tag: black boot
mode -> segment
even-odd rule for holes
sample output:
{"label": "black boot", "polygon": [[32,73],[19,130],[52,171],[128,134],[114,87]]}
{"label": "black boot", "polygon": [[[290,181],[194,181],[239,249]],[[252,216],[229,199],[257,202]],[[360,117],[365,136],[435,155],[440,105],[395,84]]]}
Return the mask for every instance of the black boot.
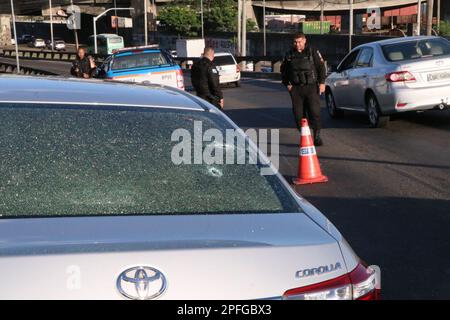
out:
{"label": "black boot", "polygon": [[315,131],[314,129],[314,145],[317,146],[322,146],[323,144],[323,142],[320,136],[320,129],[316,129]]}

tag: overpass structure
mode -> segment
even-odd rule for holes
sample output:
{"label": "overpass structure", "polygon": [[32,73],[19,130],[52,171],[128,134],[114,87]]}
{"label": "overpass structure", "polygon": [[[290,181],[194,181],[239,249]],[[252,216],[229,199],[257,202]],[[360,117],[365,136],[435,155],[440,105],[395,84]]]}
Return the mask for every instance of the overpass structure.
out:
{"label": "overpass structure", "polygon": [[[298,0],[276,1],[266,0],[265,3],[266,8],[270,10],[284,12],[295,12],[299,13],[312,12],[321,12],[321,1],[317,0]],[[391,8],[396,8],[409,5],[417,4],[418,0],[353,0],[353,6],[354,10],[364,10],[370,7]],[[323,4],[323,10],[327,12],[331,11],[333,12],[348,11],[350,7],[350,0],[325,0]],[[255,7],[263,7],[265,1],[252,1],[252,5]],[[425,0],[421,2],[427,2]]]}
{"label": "overpass structure", "polygon": [[[266,8],[287,13],[292,12],[308,12],[321,11],[320,0],[289,0],[279,1],[265,0]],[[355,10],[364,9],[368,7],[375,6],[383,8],[394,8],[417,3],[417,0],[353,0]],[[15,12],[20,15],[36,14],[42,10],[48,8],[49,0],[30,0],[22,1],[14,0]],[[339,11],[348,10],[349,6],[349,0],[325,0],[324,7],[324,11]],[[88,6],[95,7],[112,7],[114,0],[73,0],[75,5],[86,7]],[[10,4],[10,0],[0,0],[0,14],[9,14],[11,11]],[[65,6],[70,4],[70,0],[52,0],[53,6]],[[255,1],[247,0],[248,6],[259,7],[263,7],[263,1],[259,0]],[[118,5],[130,6],[133,0],[115,0]],[[173,0],[155,0],[158,7]],[[426,3],[426,0],[421,1]]]}

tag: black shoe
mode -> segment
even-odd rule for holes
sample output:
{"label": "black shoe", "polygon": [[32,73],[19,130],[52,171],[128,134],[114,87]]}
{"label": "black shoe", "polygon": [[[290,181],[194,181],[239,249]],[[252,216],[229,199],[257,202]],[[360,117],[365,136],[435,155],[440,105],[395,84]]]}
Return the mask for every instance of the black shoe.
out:
{"label": "black shoe", "polygon": [[320,130],[314,130],[314,145],[317,146],[322,146],[323,144],[323,142],[320,136]]}

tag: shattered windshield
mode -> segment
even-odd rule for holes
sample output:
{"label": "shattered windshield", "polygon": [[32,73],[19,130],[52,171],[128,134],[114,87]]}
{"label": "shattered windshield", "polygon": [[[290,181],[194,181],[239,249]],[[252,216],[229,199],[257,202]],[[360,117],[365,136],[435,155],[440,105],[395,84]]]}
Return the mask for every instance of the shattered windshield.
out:
{"label": "shattered windshield", "polygon": [[[58,216],[141,215],[168,214],[268,213],[295,212],[300,210],[291,196],[275,175],[261,176],[259,164],[180,164],[173,161],[174,147],[179,146],[180,139],[174,141],[172,136],[175,130],[182,128],[187,136],[194,137],[194,121],[201,122],[203,132],[212,127],[224,132],[230,126],[220,116],[206,112],[148,108],[121,108],[117,107],[24,105],[1,104],[0,109],[0,151],[0,218]],[[203,150],[211,142],[191,141],[192,148],[199,147]],[[228,148],[231,146],[221,143],[215,143],[215,148]],[[187,156],[193,158],[194,152]]]}

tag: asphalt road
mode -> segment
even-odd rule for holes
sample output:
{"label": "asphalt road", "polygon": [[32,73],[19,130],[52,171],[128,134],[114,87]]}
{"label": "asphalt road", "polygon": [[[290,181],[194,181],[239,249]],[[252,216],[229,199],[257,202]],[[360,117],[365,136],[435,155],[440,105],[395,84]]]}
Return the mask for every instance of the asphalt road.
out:
{"label": "asphalt road", "polygon": [[[361,258],[370,264],[379,265],[381,269],[383,298],[408,299],[450,299],[450,110],[408,114],[394,117],[386,129],[370,129],[365,114],[347,114],[343,119],[335,120],[329,118],[323,105],[322,113],[324,146],[317,148],[323,172],[330,178],[328,183],[294,187],[296,191],[322,211],[338,228]],[[297,174],[299,133],[295,127],[289,97],[282,85],[268,81],[244,79],[241,88],[225,89],[225,112],[242,128],[257,128],[280,129],[280,171],[289,182]]]}
{"label": "asphalt road", "polygon": [[[324,146],[317,149],[322,169],[329,178],[329,183],[294,187],[296,191],[320,209],[338,228],[361,258],[370,264],[378,264],[381,268],[383,299],[450,299],[450,110],[404,114],[393,117],[387,128],[379,129],[369,129],[366,117],[360,114],[347,114],[343,119],[331,120],[323,107],[322,113]],[[289,182],[297,174],[299,133],[295,127],[288,94],[280,84],[269,80],[243,79],[241,88],[225,88],[225,113],[243,128],[280,129],[280,171]],[[29,65],[66,74],[71,63],[32,61],[23,61]]]}

